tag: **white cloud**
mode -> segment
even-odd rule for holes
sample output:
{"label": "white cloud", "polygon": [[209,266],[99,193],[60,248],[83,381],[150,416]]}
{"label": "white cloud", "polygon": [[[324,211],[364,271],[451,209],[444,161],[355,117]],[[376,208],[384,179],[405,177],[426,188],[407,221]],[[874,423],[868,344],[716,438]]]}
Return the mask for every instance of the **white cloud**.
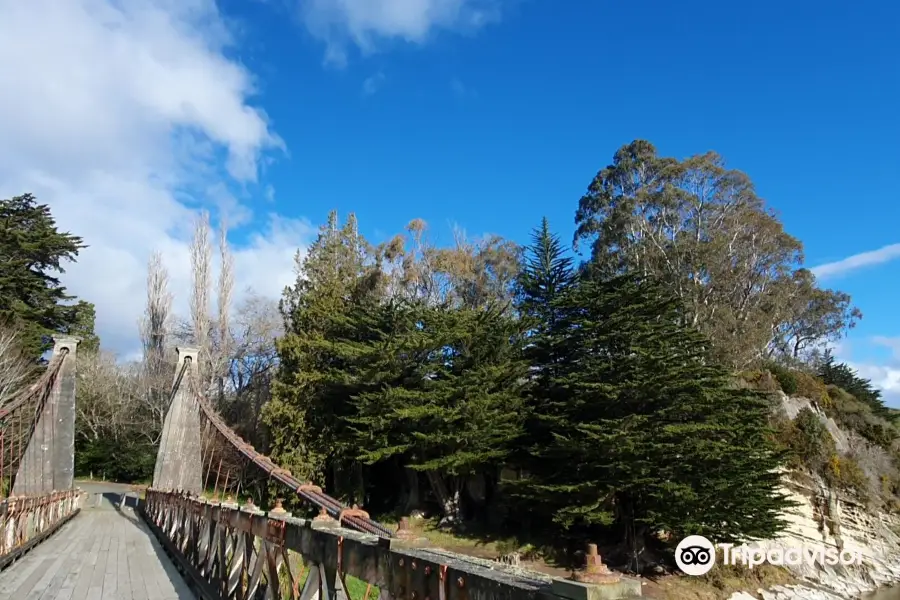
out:
{"label": "white cloud", "polygon": [[379,72],[365,79],[363,83],[363,96],[371,96],[377,92],[383,84],[385,80],[385,75],[381,72]]}
{"label": "white cloud", "polygon": [[[265,113],[248,102],[254,91],[251,73],[224,54],[232,41],[213,0],[0,0],[0,140],[0,198],[30,191],[49,204],[61,228],[82,236],[90,246],[63,277],[71,292],[97,305],[99,335],[112,349],[126,353],[137,347],[137,320],[143,305],[146,260],[153,250],[161,250],[170,269],[177,306],[185,306],[189,276],[186,246],[191,219],[202,206],[224,214],[232,227],[251,222],[252,212],[239,200],[256,180],[261,156],[284,146],[268,124]],[[313,235],[308,223],[270,216],[260,232],[236,250],[237,289],[252,285],[261,293],[275,294],[292,279],[293,253]]]}
{"label": "white cloud", "polygon": [[900,408],[900,367],[888,365],[858,364],[851,362],[847,362],[849,366],[857,371],[860,377],[870,380],[875,388],[881,390],[883,399],[887,405],[895,408]]}
{"label": "white cloud", "polygon": [[860,253],[835,262],[824,264],[811,269],[812,273],[818,278],[822,279],[838,277],[861,268],[885,263],[900,258],[900,243],[885,246],[877,250]]}
{"label": "white cloud", "polygon": [[342,66],[347,61],[346,50],[348,44],[353,43],[364,53],[374,52],[379,41],[393,39],[419,44],[424,43],[435,30],[459,32],[472,32],[499,18],[499,0],[300,0],[301,11],[305,24],[311,33],[326,43],[326,62]]}
{"label": "white cloud", "polygon": [[832,347],[833,354],[840,361],[844,362],[858,373],[860,377],[870,380],[875,388],[880,390],[885,403],[889,406],[900,408],[900,338],[896,338],[881,336],[875,336],[865,341],[864,346],[872,344],[890,349],[892,356],[881,364],[855,361],[850,346],[859,347],[861,342],[839,344]]}

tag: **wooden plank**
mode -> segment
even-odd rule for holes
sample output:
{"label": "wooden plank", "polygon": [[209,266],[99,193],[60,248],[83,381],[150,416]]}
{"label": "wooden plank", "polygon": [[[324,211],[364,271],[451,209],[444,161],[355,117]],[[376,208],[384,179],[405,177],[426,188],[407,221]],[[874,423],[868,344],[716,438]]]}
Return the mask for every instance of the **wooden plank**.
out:
{"label": "wooden plank", "polygon": [[[99,550],[105,535],[110,535],[101,522],[94,523],[95,519],[91,519],[93,527],[92,532],[96,532],[99,527],[99,535],[88,535],[83,537],[83,546],[84,552],[80,568],[80,572],[76,579],[76,583],[71,596],[72,600],[87,600],[90,584],[99,554]],[[86,520],[88,515],[84,515]]]}
{"label": "wooden plank", "polygon": [[[17,589],[21,582],[27,579],[43,562],[39,560],[28,560],[29,556],[33,556],[37,548],[35,548],[12,565],[0,573],[0,598],[5,598],[5,594],[11,594]],[[62,539],[57,537],[66,535],[68,531],[77,526],[71,520],[52,536],[53,539]]]}
{"label": "wooden plank", "polygon": [[53,547],[52,551],[58,555],[56,561],[36,587],[26,596],[24,600],[53,600],[57,597],[68,572],[76,566],[79,560],[77,551],[79,536],[83,533],[79,528],[66,537],[59,540],[46,540],[48,544],[59,543]]}
{"label": "wooden plank", "polygon": [[103,509],[84,510],[50,539],[36,547],[19,561],[0,574],[0,600],[195,600],[196,596],[192,593],[151,532],[129,506],[120,512],[104,505]]}

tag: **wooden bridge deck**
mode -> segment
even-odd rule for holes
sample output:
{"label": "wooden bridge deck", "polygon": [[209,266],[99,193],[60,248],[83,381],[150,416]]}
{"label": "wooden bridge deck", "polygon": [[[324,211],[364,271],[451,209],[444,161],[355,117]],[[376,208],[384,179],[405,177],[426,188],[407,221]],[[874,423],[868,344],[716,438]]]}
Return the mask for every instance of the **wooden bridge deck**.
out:
{"label": "wooden bridge deck", "polygon": [[87,507],[59,531],[25,555],[21,560],[0,573],[0,600],[192,600],[196,598],[141,519],[129,507],[117,512],[106,499],[102,508]]}

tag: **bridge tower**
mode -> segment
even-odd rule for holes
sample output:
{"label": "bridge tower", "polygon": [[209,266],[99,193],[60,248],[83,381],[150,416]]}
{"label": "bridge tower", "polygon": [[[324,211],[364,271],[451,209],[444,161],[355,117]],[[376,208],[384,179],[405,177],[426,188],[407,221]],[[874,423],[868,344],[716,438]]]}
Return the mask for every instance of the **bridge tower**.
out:
{"label": "bridge tower", "polygon": [[53,338],[54,344],[51,360],[60,359],[62,363],[42,403],[42,409],[35,422],[33,430],[19,464],[12,491],[12,496],[39,495],[73,488],[74,480],[75,405],[76,391],[76,350],[80,339],[76,337],[58,336]]}
{"label": "bridge tower", "polygon": [[202,491],[201,424],[199,404],[197,400],[198,366],[198,350],[191,348],[176,348],[178,359],[171,403],[167,411],[159,447],[152,485],[153,489],[180,490],[199,495]]}

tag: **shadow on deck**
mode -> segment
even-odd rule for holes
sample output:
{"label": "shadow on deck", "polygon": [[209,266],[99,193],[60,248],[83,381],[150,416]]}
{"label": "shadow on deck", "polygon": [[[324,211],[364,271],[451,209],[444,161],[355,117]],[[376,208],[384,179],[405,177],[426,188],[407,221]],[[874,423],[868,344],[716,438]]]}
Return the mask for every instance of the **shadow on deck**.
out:
{"label": "shadow on deck", "polygon": [[0,600],[38,597],[42,600],[193,600],[197,598],[136,511],[138,495],[119,489],[96,489],[102,486],[90,486],[80,514],[64,526],[48,540],[36,547],[0,574]]}

